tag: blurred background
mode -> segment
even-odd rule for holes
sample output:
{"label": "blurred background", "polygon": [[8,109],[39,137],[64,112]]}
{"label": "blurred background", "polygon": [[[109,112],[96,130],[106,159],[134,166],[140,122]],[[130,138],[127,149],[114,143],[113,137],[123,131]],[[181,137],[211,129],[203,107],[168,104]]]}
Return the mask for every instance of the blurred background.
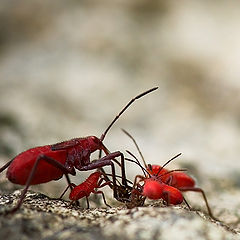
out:
{"label": "blurred background", "polygon": [[[105,145],[112,151],[127,149],[138,155],[132,141],[119,129],[126,128],[136,139],[148,163],[162,164],[177,153],[182,152],[182,156],[170,165],[169,168],[187,167],[192,175],[196,177],[199,185],[205,189],[215,210],[221,212],[227,209],[234,214],[232,222],[238,223],[239,210],[240,164],[239,158],[240,140],[240,80],[240,27],[240,1],[181,1],[131,0],[114,1],[104,0],[77,1],[75,0],[27,1],[2,0],[0,6],[0,159],[3,164],[20,152],[34,146],[50,144],[72,138],[93,135],[100,136],[113,118],[130,99],[142,92],[155,86],[159,86],[159,90],[135,102],[114,126],[105,139]],[[53,192],[60,182],[41,185],[41,191],[51,196],[55,196]],[[130,180],[142,172],[137,166],[128,163],[127,169]],[[79,173],[77,183],[83,180],[89,173]],[[203,204],[199,196],[195,199]],[[5,174],[1,174],[1,179],[5,179]]]}

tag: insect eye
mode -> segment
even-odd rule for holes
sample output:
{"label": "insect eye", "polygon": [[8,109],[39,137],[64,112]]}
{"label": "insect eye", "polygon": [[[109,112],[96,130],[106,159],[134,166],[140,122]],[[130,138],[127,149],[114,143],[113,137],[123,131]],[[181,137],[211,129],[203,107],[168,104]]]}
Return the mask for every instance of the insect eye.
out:
{"label": "insect eye", "polygon": [[94,143],[99,144],[100,142],[99,138],[95,137],[97,136],[92,136],[91,138]]}

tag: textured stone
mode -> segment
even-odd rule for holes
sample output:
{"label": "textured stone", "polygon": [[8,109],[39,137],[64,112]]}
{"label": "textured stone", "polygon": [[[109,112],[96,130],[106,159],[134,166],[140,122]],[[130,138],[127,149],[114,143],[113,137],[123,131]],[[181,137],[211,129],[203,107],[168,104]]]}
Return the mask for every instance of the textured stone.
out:
{"label": "textured stone", "polygon": [[16,190],[13,194],[8,194],[0,196],[0,239],[10,238],[14,240],[43,239],[102,239],[116,239],[138,240],[157,239],[166,240],[178,238],[178,240],[193,239],[197,240],[204,239],[239,239],[238,229],[233,229],[221,222],[210,219],[209,217],[198,211],[190,211],[183,206],[169,207],[163,206],[161,202],[155,202],[154,204],[131,209],[127,209],[123,206],[115,208],[97,208],[85,209],[71,205],[69,201],[56,199],[52,199],[42,194],[30,191],[28,192],[23,205],[15,214],[9,214],[5,215],[6,211],[12,208],[16,203],[19,197],[20,191]]}

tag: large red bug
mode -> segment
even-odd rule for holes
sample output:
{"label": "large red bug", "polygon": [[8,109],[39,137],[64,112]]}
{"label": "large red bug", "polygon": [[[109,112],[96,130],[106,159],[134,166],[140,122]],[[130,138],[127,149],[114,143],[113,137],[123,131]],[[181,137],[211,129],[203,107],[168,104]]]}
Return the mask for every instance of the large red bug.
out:
{"label": "large red bug", "polygon": [[[150,195],[150,190],[155,191],[158,185],[154,182],[153,184],[151,181],[157,181],[161,183],[161,187],[158,187],[160,196],[161,192],[165,190],[163,189],[170,191],[169,196],[176,195],[179,200],[182,198],[178,191],[183,192],[189,191],[200,192],[202,195],[204,200],[210,217],[214,218],[210,207],[208,203],[207,198],[204,191],[200,188],[195,186],[196,184],[194,179],[187,174],[183,172],[178,170],[174,170],[170,171],[164,167],[181,154],[177,155],[168,161],[162,166],[158,165],[147,165],[138,145],[134,138],[126,130],[122,129],[125,134],[131,138],[139,153],[147,171],[150,176],[150,180],[146,179],[146,177],[140,177],[140,180],[145,182],[145,190],[143,188],[143,192],[145,191],[145,196]],[[134,155],[129,152],[136,160],[136,158]],[[189,208],[189,206],[185,199],[184,199]],[[171,203],[171,199],[169,199],[171,204],[175,203]],[[166,201],[166,199],[162,198]]]}
{"label": "large red bug", "polygon": [[[50,145],[35,147],[21,153],[4,165],[0,170],[0,173],[7,168],[7,177],[11,182],[25,186],[18,203],[11,211],[12,212],[16,211],[21,205],[25,195],[30,185],[45,183],[53,180],[57,180],[61,178],[65,175],[69,186],[72,188],[68,174],[76,175],[75,168],[80,171],[85,171],[103,167],[109,165],[110,165],[112,169],[114,198],[118,198],[117,193],[114,187],[116,183],[115,176],[115,168],[113,162],[114,161],[121,165],[122,172],[122,181],[124,186],[128,186],[125,175],[124,160],[123,154],[118,151],[112,153],[104,146],[103,141],[107,133],[113,125],[118,119],[134,101],[157,89],[157,86],[140,94],[131,100],[127,104],[112,121],[101,136],[100,138],[94,136],[90,136],[82,138],[77,138]],[[106,156],[91,162],[90,157],[91,154],[97,150],[104,151]],[[120,164],[114,159],[117,157],[121,157],[121,164]]]}

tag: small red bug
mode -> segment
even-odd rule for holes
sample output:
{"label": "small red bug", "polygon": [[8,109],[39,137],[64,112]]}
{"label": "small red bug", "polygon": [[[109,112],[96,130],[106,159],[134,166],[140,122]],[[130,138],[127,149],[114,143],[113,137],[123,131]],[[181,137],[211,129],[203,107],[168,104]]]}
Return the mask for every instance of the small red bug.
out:
{"label": "small red bug", "polygon": [[[147,165],[141,152],[135,140],[126,130],[122,129],[125,134],[131,138],[135,145],[139,153],[147,171],[150,175],[150,179],[154,176],[155,179],[156,177],[158,182],[159,180],[161,184],[165,184],[169,186],[168,191],[169,189],[171,193],[176,192],[175,188],[181,192],[189,191],[200,192],[202,195],[204,200],[210,217],[214,219],[216,219],[215,218],[212,213],[211,209],[208,203],[207,198],[204,191],[200,188],[195,186],[195,182],[194,179],[185,173],[181,171],[177,170],[170,171],[164,167],[176,158],[182,154],[179,154],[174,157],[168,161],[162,166],[158,165],[151,165],[149,164]],[[151,183],[147,183],[147,189],[151,189]],[[183,199],[185,201],[189,208],[191,208],[190,207],[184,198]],[[134,155],[129,152],[132,156],[136,158]],[[181,199],[181,198],[178,192],[179,199]],[[154,186],[158,186],[154,182]],[[148,186],[149,184],[150,186],[149,188]]]}
{"label": "small red bug", "polygon": [[[170,204],[175,205],[180,204],[182,203],[184,198],[182,194],[178,189],[168,185],[162,182],[158,177],[159,176],[151,175],[149,177],[145,177],[140,175],[136,175],[135,182],[133,188],[136,189],[136,185],[139,187],[137,188],[142,190],[138,193],[150,199],[154,200],[159,199],[163,199],[167,204],[168,205]],[[140,185],[140,181],[141,182],[145,183],[142,185]]]}
{"label": "small red bug", "polygon": [[[214,219],[210,206],[209,206],[205,192],[200,188],[195,186],[196,182],[195,184],[195,180],[185,173],[176,171],[169,174],[163,174],[159,176],[161,180],[162,181],[167,184],[175,188],[176,188],[182,192],[189,191],[199,192],[201,193],[204,200],[210,217],[212,217]],[[148,170],[150,174],[159,175],[159,172],[168,172],[168,170],[158,165],[149,165]]]}
{"label": "small red bug", "polygon": [[154,175],[158,176],[161,171],[161,181],[162,181],[167,184],[179,189],[185,187],[193,187],[195,186],[195,182],[193,178],[186,174],[187,173],[175,171],[168,174],[164,174],[169,172],[169,170],[159,165],[152,165],[148,164],[147,171],[152,175]]}
{"label": "small red bug", "polygon": [[[131,100],[127,104],[112,121],[100,138],[94,136],[90,136],[83,138],[77,138],[51,145],[49,145],[32,148],[21,153],[11,160],[0,169],[0,173],[7,168],[7,177],[11,182],[25,186],[18,203],[16,207],[12,209],[11,213],[15,211],[21,206],[25,195],[30,185],[45,183],[54,180],[59,180],[65,174],[68,184],[68,186],[72,188],[68,174],[76,175],[75,168],[80,171],[85,171],[103,167],[109,165],[112,167],[113,185],[115,186],[116,182],[115,175],[115,169],[113,161],[119,164],[122,170],[122,179],[123,185],[127,187],[124,164],[124,157],[122,153],[118,151],[110,153],[103,143],[103,141],[107,133],[112,126],[118,119],[134,101],[157,89],[157,86],[140,94]],[[103,150],[107,156],[92,162],[90,160],[90,154],[97,150]],[[114,197],[118,198],[115,188],[113,187]],[[121,157],[121,164],[114,158]]]}
{"label": "small red bug", "polygon": [[[163,199],[167,204],[168,205],[170,204],[175,205],[180,204],[185,200],[180,190],[165,183],[161,180],[162,175],[167,175],[173,173],[171,172],[180,171],[184,171],[181,169],[173,170],[165,172],[162,174],[154,175],[156,174],[151,174],[144,168],[143,168],[138,160],[131,152],[127,151],[136,161],[126,158],[124,159],[129,161],[134,162],[142,168],[144,175],[145,176],[139,175],[136,176],[134,181],[132,193],[130,201],[130,205],[129,203],[128,206],[133,207],[140,202],[141,204],[141,201],[139,201],[141,195],[154,200],[159,199]],[[172,160],[176,158],[179,154],[178,155],[171,159]]]}
{"label": "small red bug", "polygon": [[[107,173],[106,174],[102,168],[101,171],[97,171],[91,174],[84,182],[79,185],[78,186],[72,183],[70,184],[73,188],[71,191],[69,198],[74,201],[76,201],[81,198],[85,196],[87,197],[92,193],[100,193],[102,192],[97,192],[91,191],[96,188],[100,188],[105,186],[107,185],[112,189],[114,187],[118,195],[118,199],[116,200],[123,202],[128,202],[131,194],[132,189],[129,185],[126,187],[121,184],[118,180],[117,178],[121,178],[122,180],[122,176],[116,175],[115,174],[116,180],[118,183],[114,186],[113,187],[113,182],[109,180],[110,179],[106,176],[112,176],[112,174]],[[68,186],[61,195],[60,198],[61,199],[69,188],[69,186]],[[103,198],[104,202],[106,206],[111,207],[107,204],[106,203],[104,195]],[[132,185],[134,184],[130,181],[131,180],[126,179],[126,181]],[[87,200],[88,208],[89,208],[88,198]],[[102,184],[102,181],[106,182]],[[98,178],[102,177],[100,180]]]}
{"label": "small red bug", "polygon": [[105,187],[103,186],[109,185],[111,184],[110,180],[109,182],[102,183],[104,179],[105,178],[100,178],[103,174],[103,173],[99,171],[95,171],[97,172],[92,173],[85,181],[80,184],[76,186],[76,185],[72,183],[73,188],[69,196],[70,200],[75,201],[76,201],[84,197],[86,197],[87,203],[87,208],[89,208],[89,203],[88,198],[91,193],[98,194],[102,194],[103,200],[106,206],[111,207],[111,206],[106,203],[105,197],[103,192],[101,191],[97,191],[94,189]]}

